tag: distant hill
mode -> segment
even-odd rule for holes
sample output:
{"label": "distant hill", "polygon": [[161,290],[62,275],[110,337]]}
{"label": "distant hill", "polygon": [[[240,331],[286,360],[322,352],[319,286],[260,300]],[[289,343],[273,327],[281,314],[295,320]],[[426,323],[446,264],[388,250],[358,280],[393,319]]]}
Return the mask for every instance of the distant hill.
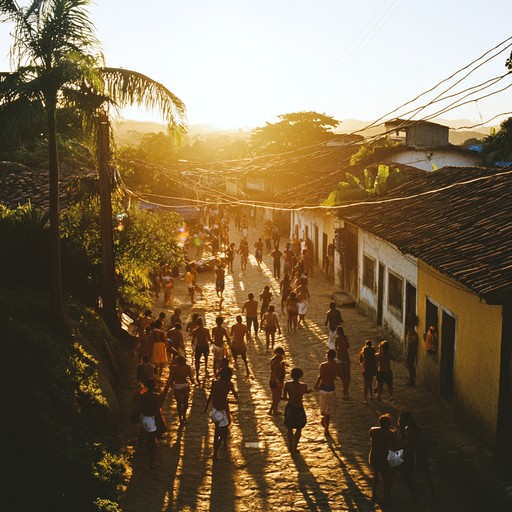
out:
{"label": "distant hill", "polygon": [[[166,132],[166,125],[153,122],[136,121],[132,120],[127,120],[113,124],[114,139],[119,144],[137,143],[143,134],[150,133]],[[206,123],[189,125],[188,129],[189,138],[193,139],[199,136],[205,136],[225,134],[236,136],[236,138],[242,138],[250,133],[251,128],[246,127],[233,130],[224,130],[214,125]]]}
{"label": "distant hill", "polygon": [[[114,124],[114,138],[118,144],[136,143],[143,134],[152,132],[157,133],[166,131],[165,125],[153,122],[148,122],[128,120]],[[231,130],[224,130],[214,125],[206,123],[194,124],[189,126],[189,135],[190,139],[201,137],[208,138],[212,136],[223,135],[228,135],[237,138],[246,138],[250,133],[252,128],[247,126],[242,128]],[[362,135],[368,137],[374,136],[382,133],[384,128],[382,124],[363,130],[373,121],[365,121],[353,119],[343,120],[336,131],[338,133],[349,133],[358,132]],[[450,141],[452,144],[459,145],[470,138],[481,138],[490,134],[491,126],[484,126],[468,131],[450,131]],[[466,119],[451,120],[441,119],[435,119],[432,121],[453,128],[461,126],[471,126],[473,122]],[[499,125],[494,128],[499,129]]]}

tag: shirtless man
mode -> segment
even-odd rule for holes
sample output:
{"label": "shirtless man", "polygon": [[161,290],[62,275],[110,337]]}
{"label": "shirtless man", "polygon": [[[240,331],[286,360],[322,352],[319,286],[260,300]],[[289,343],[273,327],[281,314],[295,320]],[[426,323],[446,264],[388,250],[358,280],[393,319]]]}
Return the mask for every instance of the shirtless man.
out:
{"label": "shirtless man", "polygon": [[314,389],[320,390],[320,395],[319,399],[320,405],[320,410],[322,417],[321,423],[324,428],[324,433],[326,436],[330,436],[329,429],[330,415],[331,416],[336,406],[335,383],[336,376],[342,378],[342,373],[340,365],[336,360],[336,351],[332,349],[327,351],[327,361],[321,364],[319,370],[319,375]]}
{"label": "shirtless man", "polygon": [[233,356],[234,362],[236,363],[238,355],[240,355],[245,365],[246,369],[246,374],[248,378],[250,374],[247,361],[247,347],[244,339],[248,336],[248,329],[246,325],[242,323],[242,318],[239,314],[236,318],[236,323],[231,328],[231,333],[232,338],[231,349]]}
{"label": "shirtless man", "polygon": [[[186,352],[185,350],[184,339],[182,331],[182,327],[181,323],[176,323],[173,328],[169,329],[167,332],[167,337],[169,344],[169,349],[173,349],[178,352],[179,355],[185,356]],[[168,351],[171,352],[171,350]]]}
{"label": "shirtless man", "polygon": [[199,381],[200,360],[202,355],[204,355],[205,365],[205,376],[208,376],[208,365],[209,345],[212,341],[209,330],[203,324],[203,318],[197,318],[197,326],[192,333],[192,344],[194,351],[196,375],[196,379]]}
{"label": "shirtless man", "polygon": [[219,378],[213,381],[210,393],[204,408],[205,414],[211,401],[212,407],[211,414],[211,418],[215,425],[213,460],[219,459],[218,451],[221,445],[226,443],[228,434],[228,428],[231,423],[231,419],[227,397],[230,392],[238,401],[238,395],[231,380],[232,376],[232,369],[228,367],[220,369]]}
{"label": "shirtless man", "polygon": [[350,347],[349,343],[342,326],[337,326],[337,334],[335,338],[335,349],[342,374],[343,394],[344,401],[350,397],[348,393],[350,381],[350,358],[348,350]]}
{"label": "shirtless man", "polygon": [[172,366],[164,394],[165,395],[168,388],[172,386],[176,402],[180,424],[186,423],[186,413],[187,413],[190,390],[190,382],[195,383],[192,372],[191,366],[187,364],[185,358],[181,355],[177,357],[177,363]]}
{"label": "shirtless man", "polygon": [[242,313],[246,310],[246,317],[248,332],[250,337],[251,326],[254,325],[254,329],[255,337],[257,337],[259,325],[258,324],[258,302],[254,298],[254,294],[249,292],[248,297],[249,301],[246,301],[242,308]]}
{"label": "shirtless man", "polygon": [[255,248],[255,256],[259,269],[261,266],[261,264],[263,260],[263,249],[264,245],[262,240],[260,237],[257,242],[254,244]]}
{"label": "shirtless man", "polygon": [[307,420],[302,401],[304,394],[309,392],[307,384],[300,382],[300,379],[303,375],[303,371],[299,368],[293,368],[291,373],[292,380],[285,383],[283,390],[283,399],[288,401],[285,410],[285,415],[284,422],[287,429],[287,436],[291,453],[298,453],[297,447],[301,436],[301,432],[306,424]]}
{"label": "shirtless man", "polygon": [[278,249],[278,246],[276,246],[273,252],[270,254],[273,259],[273,274],[274,278],[278,280],[280,279],[281,271],[281,258],[283,257],[283,253]]}
{"label": "shirtless man", "polygon": [[223,317],[220,316],[216,318],[216,326],[212,328],[212,332],[213,344],[212,348],[213,356],[213,370],[215,374],[221,369],[222,360],[228,356],[228,352],[225,345],[224,341],[225,339],[229,346],[231,344],[231,340],[226,329],[222,325],[224,321]]}
{"label": "shirtless man", "polygon": [[223,299],[223,294],[225,287],[225,272],[224,265],[220,264],[219,266],[218,264],[215,270],[216,280],[215,284],[216,288],[216,292],[217,296]]}
{"label": "shirtless man", "polygon": [[259,296],[260,301],[262,301],[262,304],[260,310],[260,321],[262,321],[264,315],[268,310],[270,303],[272,300],[272,294],[270,290],[270,286],[266,285],[265,287],[264,285],[264,289],[262,292]]}
{"label": "shirtless man", "polygon": [[395,441],[395,432],[392,428],[391,423],[391,418],[389,414],[384,414],[379,417],[379,427],[372,427],[369,432],[371,447],[369,457],[369,461],[373,471],[372,502],[376,502],[376,497],[379,475],[382,476],[384,487],[384,503],[389,501],[392,482],[392,475],[387,458],[389,450],[391,449]]}

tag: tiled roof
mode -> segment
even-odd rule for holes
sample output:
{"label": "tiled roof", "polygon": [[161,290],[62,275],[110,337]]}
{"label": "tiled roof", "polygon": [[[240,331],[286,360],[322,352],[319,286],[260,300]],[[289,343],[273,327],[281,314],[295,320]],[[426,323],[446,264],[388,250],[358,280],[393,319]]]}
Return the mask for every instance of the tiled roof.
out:
{"label": "tiled roof", "polygon": [[447,167],[426,174],[395,189],[382,198],[385,202],[340,209],[338,213],[340,217],[393,244],[404,254],[409,254],[421,259],[442,273],[457,281],[490,303],[501,304],[512,299],[512,168]]}
{"label": "tiled roof", "polygon": [[[29,201],[37,208],[48,208],[49,204],[49,191],[48,170],[32,169],[16,163],[8,162],[0,162],[0,203],[10,208],[25,204]],[[75,173],[61,171],[60,176],[60,197],[63,204],[69,198],[68,189],[73,184],[76,179]]]}

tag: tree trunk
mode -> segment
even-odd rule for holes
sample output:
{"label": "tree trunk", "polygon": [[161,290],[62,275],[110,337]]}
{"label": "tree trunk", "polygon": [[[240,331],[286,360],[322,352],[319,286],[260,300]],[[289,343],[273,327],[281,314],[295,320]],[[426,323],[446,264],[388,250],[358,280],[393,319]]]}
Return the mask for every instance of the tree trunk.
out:
{"label": "tree trunk", "polygon": [[50,230],[50,255],[51,259],[50,268],[51,286],[50,293],[51,309],[53,318],[58,326],[62,326],[64,321],[64,309],[62,287],[61,253],[60,240],[60,218],[59,195],[59,167],[57,145],[56,102],[51,100],[47,102],[48,147],[49,153],[49,208]]}

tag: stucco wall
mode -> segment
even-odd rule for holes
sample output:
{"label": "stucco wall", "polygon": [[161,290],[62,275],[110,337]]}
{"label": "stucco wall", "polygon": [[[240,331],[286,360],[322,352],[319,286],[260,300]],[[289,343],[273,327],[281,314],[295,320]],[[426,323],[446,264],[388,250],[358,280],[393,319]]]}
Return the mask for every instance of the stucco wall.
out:
{"label": "stucco wall", "polygon": [[433,171],[433,164],[439,169],[446,166],[472,166],[479,165],[481,161],[481,157],[477,154],[473,155],[452,150],[434,149],[427,149],[423,150],[419,149],[415,151],[411,150],[398,151],[390,154],[387,158],[392,162],[407,164],[422,170],[429,171]]}
{"label": "stucco wall", "polygon": [[315,244],[315,225],[318,229],[318,245],[316,249],[318,257],[318,266],[322,269],[323,241],[323,233],[326,233],[328,237],[328,243],[332,242],[334,235],[334,228],[336,220],[335,216],[326,210],[317,209],[319,210],[310,210],[296,211],[292,212],[290,231],[290,238],[291,240],[295,232],[295,225],[299,225],[299,237],[304,239],[307,225],[309,237]]}
{"label": "stucco wall", "polygon": [[[376,259],[376,281],[378,277],[379,264],[384,265],[385,269],[384,276],[383,303],[383,326],[387,331],[391,332],[396,339],[403,342],[404,334],[405,306],[405,287],[408,280],[412,285],[417,286],[417,271],[415,258],[405,256],[392,245],[366,232],[360,230],[359,237],[360,242],[359,253],[359,266],[360,270],[359,283],[359,301],[361,309],[376,318],[377,308],[377,285],[373,291],[363,285],[363,254]],[[397,318],[396,314],[388,306],[388,289],[387,284],[389,270],[403,279],[403,305],[401,318]]]}
{"label": "stucco wall", "polygon": [[[456,318],[453,400],[456,407],[464,414],[477,430],[483,429],[486,439],[491,445],[495,444],[499,389],[502,324],[502,307],[487,305],[476,296],[420,260],[418,266],[418,310],[420,323],[417,329],[421,339],[425,329],[425,313],[427,296],[439,306],[439,332],[442,332],[442,308]],[[440,363],[442,355],[442,340],[440,335],[439,345],[440,349],[436,360],[428,355],[420,344],[418,363],[418,375],[433,391],[439,394],[440,378]]]}

